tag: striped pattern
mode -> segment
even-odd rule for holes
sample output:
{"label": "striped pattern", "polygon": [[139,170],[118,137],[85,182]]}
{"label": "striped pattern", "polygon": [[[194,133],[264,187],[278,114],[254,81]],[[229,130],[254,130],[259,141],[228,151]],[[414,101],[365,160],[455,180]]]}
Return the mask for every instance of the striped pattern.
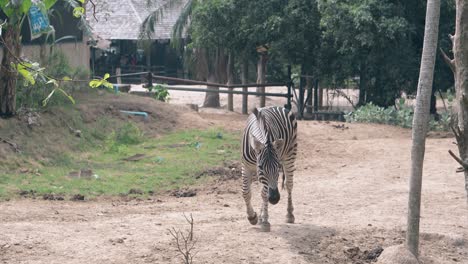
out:
{"label": "striped pattern", "polygon": [[297,123],[294,114],[285,108],[279,107],[269,107],[260,109],[249,116],[242,140],[242,161],[243,195],[246,202],[248,218],[251,223],[255,222],[256,214],[253,210],[250,203],[251,195],[250,190],[250,186],[256,175],[259,181],[263,184],[262,197],[264,202],[261,212],[261,223],[269,226],[267,207],[270,193],[277,193],[279,173],[281,169],[283,172],[283,187],[285,179],[288,192],[288,217],[293,219],[291,194],[293,181],[292,180],[295,169],[295,161],[297,153]]}

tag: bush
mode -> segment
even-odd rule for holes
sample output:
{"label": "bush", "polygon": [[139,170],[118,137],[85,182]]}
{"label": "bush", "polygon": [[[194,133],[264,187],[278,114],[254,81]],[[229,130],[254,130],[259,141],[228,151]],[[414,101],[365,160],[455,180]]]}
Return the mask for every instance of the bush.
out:
{"label": "bush", "polygon": [[[405,105],[405,99],[400,98],[395,106],[387,108],[380,107],[371,103],[365,105],[352,112],[351,112],[344,116],[347,122],[374,123],[393,125],[411,129],[414,112],[413,107]],[[432,117],[429,124],[430,130],[449,131],[452,120],[452,101],[449,97],[449,105],[448,110],[439,115],[439,119],[437,121]]]}
{"label": "bush", "polygon": [[110,134],[107,138],[105,142],[106,147],[107,151],[114,152],[125,152],[126,147],[129,145],[135,145],[143,142],[144,138],[143,134],[139,128],[134,124],[129,122]]}
{"label": "bush", "polygon": [[[47,58],[47,61],[43,64],[46,65],[44,72],[47,76],[49,76],[60,79],[66,77],[73,79],[88,80],[90,73],[86,68],[80,67],[75,68],[71,67],[67,57],[62,51],[58,50],[51,53]],[[54,88],[53,84],[46,84],[47,80],[38,77],[38,79],[34,85],[26,85],[25,80],[17,82],[17,104],[19,107],[30,108],[40,108],[44,99],[49,95]],[[87,86],[87,83],[65,82],[60,83],[61,88],[68,92],[80,87]],[[56,93],[48,105],[55,105],[70,102],[68,98],[61,93]]]}
{"label": "bush", "polygon": [[153,97],[158,100],[164,102],[168,102],[170,97],[169,91],[161,85],[157,85],[149,88],[150,91],[154,90],[154,94]]}

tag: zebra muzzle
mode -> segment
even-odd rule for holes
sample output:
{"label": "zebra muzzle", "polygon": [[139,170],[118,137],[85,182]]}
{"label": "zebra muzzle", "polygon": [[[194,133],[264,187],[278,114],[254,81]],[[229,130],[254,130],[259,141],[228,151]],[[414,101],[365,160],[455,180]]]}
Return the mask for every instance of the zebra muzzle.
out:
{"label": "zebra muzzle", "polygon": [[268,197],[270,203],[274,205],[278,203],[280,199],[280,194],[278,188],[272,189],[273,188],[269,188],[269,192]]}

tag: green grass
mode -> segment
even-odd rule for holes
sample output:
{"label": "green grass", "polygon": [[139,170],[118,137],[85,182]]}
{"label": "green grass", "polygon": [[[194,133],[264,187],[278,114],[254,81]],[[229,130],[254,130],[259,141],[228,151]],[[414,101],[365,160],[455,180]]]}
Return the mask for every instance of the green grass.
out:
{"label": "green grass", "polygon": [[[107,135],[98,135],[104,140],[96,140],[94,145],[72,153],[63,154],[56,156],[49,162],[39,168],[39,175],[32,173],[11,172],[0,176],[0,198],[5,199],[17,196],[20,191],[32,191],[39,195],[50,193],[67,197],[77,194],[81,194],[88,198],[99,196],[109,196],[127,194],[130,189],[139,189],[146,195],[151,192],[159,192],[206,183],[209,179],[204,178],[196,179],[196,175],[210,167],[222,165],[224,161],[238,160],[239,156],[239,141],[240,135],[226,132],[220,129],[198,130],[191,130],[173,133],[162,137],[149,139],[139,132],[137,128],[129,123]],[[83,168],[92,169],[95,175],[91,179],[73,178],[67,175],[72,171],[76,171]],[[145,154],[144,158],[138,161],[126,161],[122,160],[136,154]]]}

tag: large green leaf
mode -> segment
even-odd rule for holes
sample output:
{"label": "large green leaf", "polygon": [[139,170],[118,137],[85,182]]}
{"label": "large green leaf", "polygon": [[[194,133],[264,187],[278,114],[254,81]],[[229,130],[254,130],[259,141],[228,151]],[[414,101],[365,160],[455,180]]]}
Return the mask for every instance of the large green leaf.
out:
{"label": "large green leaf", "polygon": [[21,11],[23,14],[27,14],[32,4],[31,0],[23,0],[22,4],[21,5]]}
{"label": "large green leaf", "polygon": [[7,17],[12,17],[10,16],[14,13],[14,9],[12,8],[10,3],[9,0],[0,0],[0,7],[4,13],[5,13]]}
{"label": "large green leaf", "polygon": [[54,6],[57,1],[58,0],[44,0],[43,2],[45,6],[45,7],[48,11],[52,6]]}

